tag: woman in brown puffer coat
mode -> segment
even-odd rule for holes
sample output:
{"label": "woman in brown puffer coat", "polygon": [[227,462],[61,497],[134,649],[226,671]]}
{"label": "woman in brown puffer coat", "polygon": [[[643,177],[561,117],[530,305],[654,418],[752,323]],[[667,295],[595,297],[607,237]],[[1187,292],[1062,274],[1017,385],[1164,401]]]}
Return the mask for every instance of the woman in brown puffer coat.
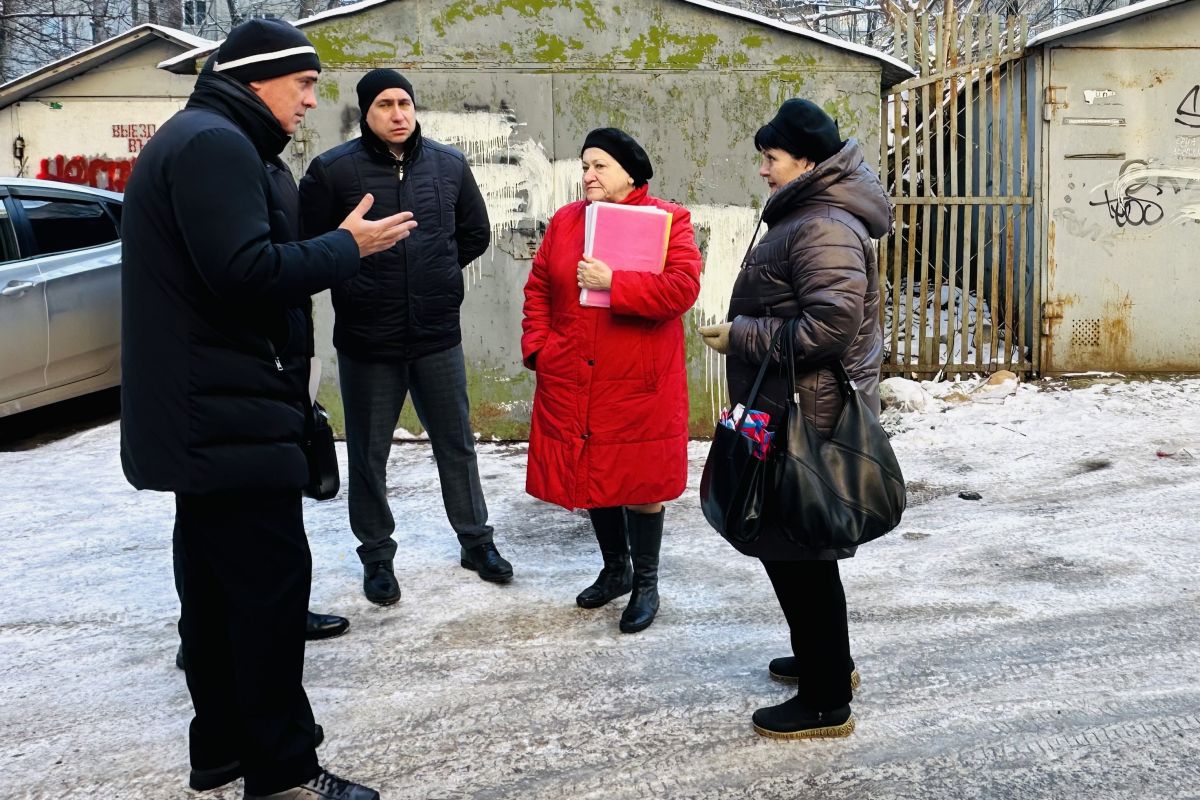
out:
{"label": "woman in brown puffer coat", "polygon": [[[761,217],[769,230],[749,254],[734,284],[727,323],[700,328],[706,344],[725,354],[730,402],[745,401],[763,359],[780,357],[768,352],[775,332],[790,319],[797,319],[794,342],[798,391],[804,415],[827,437],[838,419],[843,399],[828,364],[840,359],[865,401],[878,413],[878,389],[882,357],[878,263],[873,241],[891,230],[893,206],[875,173],[867,166],[856,140],[841,141],[836,122],[811,101],[791,98],[755,136],[755,145],[762,155],[760,170],[771,194]],[[773,659],[768,668],[773,679],[799,685],[797,696],[780,705],[759,709],[752,718],[757,733],[780,738],[820,738],[850,735],[854,726],[849,704],[859,677],[850,654],[845,597],[837,561],[854,555],[854,549],[817,551],[800,549],[785,536],[768,530],[753,544],[738,549],[762,560],[789,625],[794,656]],[[781,370],[769,370],[754,407],[771,415],[771,427],[783,431],[786,397],[793,392]]]}

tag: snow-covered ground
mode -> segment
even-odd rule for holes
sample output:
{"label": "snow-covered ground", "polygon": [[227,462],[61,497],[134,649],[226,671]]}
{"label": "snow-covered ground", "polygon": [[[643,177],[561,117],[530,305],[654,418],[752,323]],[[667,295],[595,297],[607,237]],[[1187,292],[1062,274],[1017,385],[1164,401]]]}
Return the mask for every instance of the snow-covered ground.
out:
{"label": "snow-covered ground", "polygon": [[[855,656],[864,680],[854,706],[859,728],[847,741],[791,743],[758,738],[748,723],[753,708],[783,701],[790,691],[767,678],[766,662],[789,648],[783,619],[758,563],[738,556],[706,526],[698,510],[697,486],[707,444],[694,442],[689,491],[667,511],[660,619],[641,635],[621,635],[615,626],[622,605],[583,612],[572,601],[599,566],[586,518],[538,503],[523,494],[524,447],[481,444],[481,471],[501,549],[515,564],[516,580],[505,588],[487,585],[457,565],[457,544],[445,521],[427,444],[396,445],[390,467],[391,497],[399,523],[401,603],[385,610],[366,603],[343,496],[305,508],[314,557],[313,607],[351,617],[350,635],[308,647],[305,685],[328,740],[319,753],[327,767],[378,787],[389,800],[401,798],[748,798],[1200,798],[1200,379],[1125,383],[1115,378],[1072,389],[1046,382],[965,400],[952,391],[914,412],[887,414],[910,489],[910,507],[899,529],[843,563]],[[199,798],[184,787],[190,701],[174,665],[176,604],[171,577],[171,497],[133,491],[120,475],[115,422],[24,452],[0,453],[4,487],[0,513],[0,797]],[[241,798],[238,783],[210,797]]]}

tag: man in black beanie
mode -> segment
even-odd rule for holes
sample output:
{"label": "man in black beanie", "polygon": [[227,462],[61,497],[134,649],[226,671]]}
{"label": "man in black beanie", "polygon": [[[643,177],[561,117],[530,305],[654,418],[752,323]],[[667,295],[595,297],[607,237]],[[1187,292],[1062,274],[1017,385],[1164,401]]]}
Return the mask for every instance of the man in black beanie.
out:
{"label": "man in black beanie", "polygon": [[302,519],[301,490],[310,480],[304,451],[311,341],[310,296],[355,274],[362,257],[393,246],[415,227],[408,213],[368,222],[366,197],[333,231],[300,242],[296,183],[278,155],[316,101],[314,87],[321,67],[311,43],[289,23],[258,19],[235,28],[204,68],[185,107],[163,125],[142,152],[126,189],[122,230],[122,466],[134,487],[175,493],[174,539],[182,607],[180,629],[187,680],[195,711],[189,733],[192,789],[213,789],[244,776],[246,800],[378,800],[379,794],[321,769],[315,751],[319,733],[302,685],[306,613],[312,565]]}
{"label": "man in black beanie", "polygon": [[464,156],[459,151],[422,136],[416,117],[414,88],[404,76],[392,69],[374,69],[357,83],[361,136],[314,158],[300,185],[304,236],[329,232],[348,209],[348,198],[370,192],[379,198],[379,213],[412,212],[421,225],[410,239],[395,247],[364,259],[359,274],[332,289],[335,318],[333,342],[337,350],[349,464],[349,520],[364,569],[364,593],[369,601],[383,606],[397,602],[402,594],[394,572],[395,524],[387,493],[386,467],[396,425],[408,393],[433,447],[447,517],[461,544],[460,564],[486,581],[502,583],[512,580],[512,567],[497,551],[481,486],[470,419],[459,312],[464,295],[463,268],[486,252],[491,236],[486,205]]}
{"label": "man in black beanie", "polygon": [[[294,84],[287,79],[294,74],[305,74],[311,71],[319,72],[320,65],[313,47],[304,35],[291,24],[278,20],[265,19],[250,21],[235,28],[208,65],[215,72],[251,86],[260,99],[277,98],[280,88],[290,89]],[[312,641],[338,636],[349,630],[349,621],[342,617],[308,611],[306,615],[306,639]],[[289,135],[298,127],[309,107],[305,99],[285,98],[277,116],[280,127]],[[286,167],[268,162],[268,169],[279,176],[279,168],[289,173],[282,179],[287,195],[288,213],[294,217],[298,212],[298,202],[293,195],[294,180]],[[175,574],[177,590],[182,598],[180,553],[175,549]],[[176,657],[176,664],[181,670],[186,667],[181,645]],[[274,82],[260,81],[260,77],[281,75],[285,79]]]}

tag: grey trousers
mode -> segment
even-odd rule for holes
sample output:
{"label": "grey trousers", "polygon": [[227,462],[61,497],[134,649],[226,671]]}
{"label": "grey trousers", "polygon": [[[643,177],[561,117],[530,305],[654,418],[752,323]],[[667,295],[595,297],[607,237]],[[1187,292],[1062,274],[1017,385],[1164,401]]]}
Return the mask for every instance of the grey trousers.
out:
{"label": "grey trousers", "polygon": [[461,344],[450,349],[405,362],[377,363],[358,361],[339,352],[340,387],[344,410],[349,468],[348,497],[350,527],[361,544],[356,550],[363,564],[392,560],[398,547],[391,537],[396,527],[386,492],[386,468],[394,432],[407,395],[411,393],[416,414],[428,433],[439,476],[441,492],[448,519],[464,548],[493,541],[493,530],[487,523],[488,512],[482,491],[470,422],[464,358]]}

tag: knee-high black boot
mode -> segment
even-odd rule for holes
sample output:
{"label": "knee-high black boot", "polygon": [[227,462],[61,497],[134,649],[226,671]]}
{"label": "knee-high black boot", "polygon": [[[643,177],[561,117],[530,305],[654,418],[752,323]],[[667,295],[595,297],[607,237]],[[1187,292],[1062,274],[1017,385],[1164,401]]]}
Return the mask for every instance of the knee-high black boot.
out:
{"label": "knee-high black boot", "polygon": [[622,615],[619,628],[622,632],[631,633],[643,630],[652,623],[659,608],[658,581],[658,569],[665,508],[656,513],[649,514],[626,511],[626,519],[634,572],[633,591],[628,605]]}
{"label": "knee-high black boot", "polygon": [[604,565],[595,582],[578,595],[576,602],[582,608],[598,608],[632,590],[632,571],[624,521],[624,509],[620,507],[607,507],[588,510],[600,549]]}

